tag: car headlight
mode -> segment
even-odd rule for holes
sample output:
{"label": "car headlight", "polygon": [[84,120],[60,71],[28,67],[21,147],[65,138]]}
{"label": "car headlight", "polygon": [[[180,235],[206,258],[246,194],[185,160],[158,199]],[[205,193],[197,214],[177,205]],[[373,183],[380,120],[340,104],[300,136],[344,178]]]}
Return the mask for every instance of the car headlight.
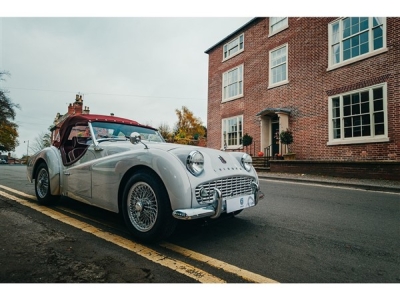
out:
{"label": "car headlight", "polygon": [[195,176],[197,176],[201,174],[203,172],[204,168],[204,156],[198,151],[192,151],[188,156],[186,162],[187,169]]}
{"label": "car headlight", "polygon": [[245,170],[249,172],[251,171],[252,165],[252,160],[251,156],[245,153],[245,155],[244,153],[241,159],[241,163]]}

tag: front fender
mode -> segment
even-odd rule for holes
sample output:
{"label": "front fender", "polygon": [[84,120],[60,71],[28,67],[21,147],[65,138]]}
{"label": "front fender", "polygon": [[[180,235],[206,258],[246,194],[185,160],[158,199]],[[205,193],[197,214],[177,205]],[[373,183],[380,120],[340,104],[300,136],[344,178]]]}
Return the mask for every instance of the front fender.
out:
{"label": "front fender", "polygon": [[184,207],[191,207],[192,199],[192,190],[186,169],[181,163],[179,159],[176,156],[162,150],[152,149],[148,151],[144,151],[141,155],[135,155],[134,160],[130,160],[129,164],[125,165],[126,171],[137,165],[145,166],[153,170],[160,178],[164,184],[170,199],[171,206],[172,210]]}
{"label": "front fender", "polygon": [[27,174],[28,180],[32,183],[36,177],[37,169],[41,162],[45,162],[47,166],[49,174],[50,184],[50,191],[52,195],[60,195],[60,183],[61,161],[61,156],[59,151],[56,147],[52,146],[44,149],[38,152],[31,156],[27,164]]}

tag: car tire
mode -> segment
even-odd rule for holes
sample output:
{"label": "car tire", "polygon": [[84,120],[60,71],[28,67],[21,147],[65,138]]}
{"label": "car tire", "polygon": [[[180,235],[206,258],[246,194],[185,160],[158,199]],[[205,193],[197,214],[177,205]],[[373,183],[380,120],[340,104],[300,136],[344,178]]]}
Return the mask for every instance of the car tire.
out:
{"label": "car tire", "polygon": [[155,242],[166,238],[173,233],[176,226],[177,220],[172,217],[172,211],[168,194],[164,185],[158,177],[148,172],[141,172],[135,174],[129,179],[124,188],[122,202],[122,213],[126,226],[133,236],[143,241],[150,242]]}
{"label": "car tire", "polygon": [[47,164],[43,162],[38,166],[36,173],[35,180],[35,193],[39,204],[48,205],[56,202],[59,198],[59,196],[52,195],[50,191],[50,179]]}

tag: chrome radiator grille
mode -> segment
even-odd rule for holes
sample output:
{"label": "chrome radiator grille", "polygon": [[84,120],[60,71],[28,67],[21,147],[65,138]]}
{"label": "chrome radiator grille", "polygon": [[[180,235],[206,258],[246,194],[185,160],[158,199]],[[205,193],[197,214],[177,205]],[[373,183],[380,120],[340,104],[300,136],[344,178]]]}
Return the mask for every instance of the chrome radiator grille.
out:
{"label": "chrome radiator grille", "polygon": [[237,177],[230,177],[208,182],[203,183],[196,187],[195,191],[196,199],[199,203],[209,202],[213,200],[214,189],[221,190],[223,198],[232,197],[240,195],[252,194],[251,182],[254,180],[252,177],[236,176]]}

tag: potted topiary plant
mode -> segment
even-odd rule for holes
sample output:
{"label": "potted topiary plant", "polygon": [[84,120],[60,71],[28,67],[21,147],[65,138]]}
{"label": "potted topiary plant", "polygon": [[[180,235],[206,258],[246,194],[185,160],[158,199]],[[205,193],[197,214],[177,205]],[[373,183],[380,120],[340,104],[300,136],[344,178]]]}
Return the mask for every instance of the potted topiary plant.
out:
{"label": "potted topiary plant", "polygon": [[290,152],[289,149],[289,145],[293,143],[293,135],[291,131],[287,128],[286,130],[280,132],[280,139],[281,143],[285,145],[286,150],[286,154],[283,154],[284,159],[295,159],[295,153]]}
{"label": "potted topiary plant", "polygon": [[248,146],[252,144],[253,138],[249,135],[247,133],[243,136],[242,140],[243,146]]}
{"label": "potted topiary plant", "polygon": [[249,135],[246,133],[247,134],[243,135],[242,140],[243,147],[244,146],[246,147],[246,151],[247,153],[247,146],[251,145],[253,140],[253,138]]}

